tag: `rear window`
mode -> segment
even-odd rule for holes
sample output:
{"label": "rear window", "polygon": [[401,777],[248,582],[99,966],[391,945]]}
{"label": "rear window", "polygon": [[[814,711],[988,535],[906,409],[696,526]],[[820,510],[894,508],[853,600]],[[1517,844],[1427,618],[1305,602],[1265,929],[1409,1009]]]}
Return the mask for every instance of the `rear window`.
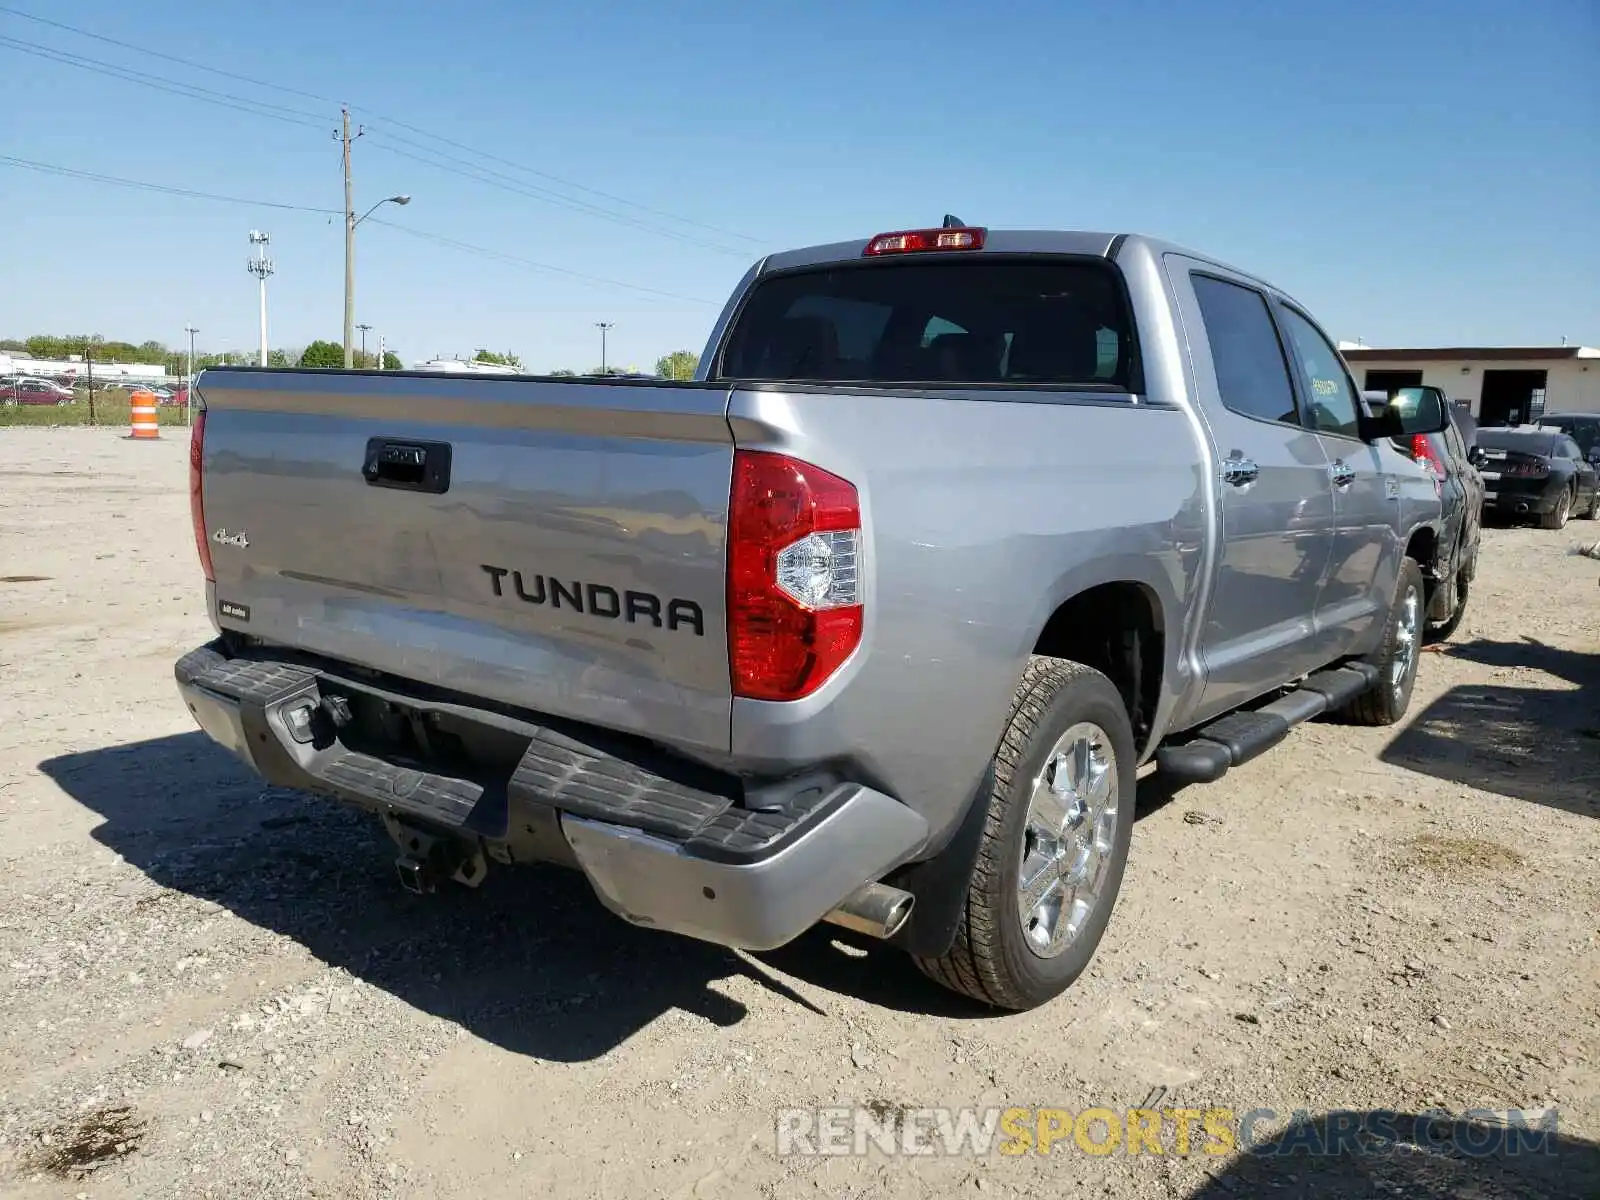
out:
{"label": "rear window", "polygon": [[1525,454],[1548,456],[1553,452],[1556,435],[1544,432],[1485,429],[1480,428],[1478,435],[1478,445],[1483,448],[1513,451]]}
{"label": "rear window", "polygon": [[1539,422],[1542,427],[1559,430],[1568,435],[1576,442],[1585,456],[1600,443],[1600,419],[1545,418]]}
{"label": "rear window", "polygon": [[723,379],[934,384],[1073,385],[1132,390],[1134,349],[1126,300],[1115,268],[1100,259],[984,259],[880,262],[783,273],[758,283],[736,320],[718,374]]}

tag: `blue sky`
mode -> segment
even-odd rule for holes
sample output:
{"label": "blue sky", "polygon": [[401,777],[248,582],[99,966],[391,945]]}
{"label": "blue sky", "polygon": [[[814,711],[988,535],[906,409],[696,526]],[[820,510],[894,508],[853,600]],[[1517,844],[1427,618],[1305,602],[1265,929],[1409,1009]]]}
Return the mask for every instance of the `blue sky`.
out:
{"label": "blue sky", "polygon": [[[377,217],[524,260],[686,298],[643,293],[483,257],[369,222],[358,231],[357,313],[407,359],[512,348],[535,370],[596,365],[599,320],[612,321],[610,360],[647,369],[663,351],[700,347],[723,297],[762,251],[938,221],[946,211],[987,226],[1141,230],[1182,241],[1267,276],[1309,305],[1337,336],[1379,345],[1600,342],[1600,5],[1594,0],[1176,3],[1172,0],[1039,0],[981,5],[882,0],[557,6],[482,0],[383,3],[0,0],[0,4],[310,94],[291,94],[214,76],[0,12],[0,37],[118,64],[122,69],[306,113],[303,126],[172,95],[0,46],[0,155],[237,197],[334,209],[343,203],[334,128],[342,99],[372,131],[354,150],[357,210],[398,191],[415,199]],[[271,339],[275,346],[341,336],[343,261],[338,217],[190,200],[0,166],[0,334],[88,332],[178,345],[193,322],[205,347],[243,350],[256,345],[256,289],[244,266],[252,227],[272,234]],[[524,167],[699,224],[686,224],[518,170]],[[480,179],[401,156],[401,152],[468,162]]]}

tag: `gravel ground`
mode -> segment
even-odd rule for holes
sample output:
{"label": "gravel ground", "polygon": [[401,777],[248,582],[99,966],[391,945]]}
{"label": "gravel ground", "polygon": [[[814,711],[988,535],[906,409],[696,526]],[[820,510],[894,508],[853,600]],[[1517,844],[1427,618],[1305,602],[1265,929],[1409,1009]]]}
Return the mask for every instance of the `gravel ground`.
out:
{"label": "gravel ground", "polygon": [[[134,444],[104,430],[0,430],[0,1194],[19,1197],[810,1197],[1366,1195],[1513,1197],[1600,1195],[1600,881],[1600,655],[1595,562],[1569,553],[1600,527],[1489,529],[1469,614],[1449,646],[1426,657],[1407,725],[1394,731],[1315,724],[1219,784],[1171,792],[1146,781],[1123,898],[1093,968],[1065,998],[1032,1014],[993,1016],[940,993],[895,953],[819,931],[776,953],[749,957],[626,927],[603,910],[580,877],[553,870],[492,871],[482,889],[416,899],[395,885],[390,844],[373,822],[312,796],[266,787],[194,731],[170,679],[176,655],[209,636],[188,524],[184,441]],[[1558,1133],[1544,1153],[1476,1158],[1436,1146],[1404,1121],[1390,1154],[1335,1157],[1081,1152],[1069,1137],[1048,1155],[814,1156],[778,1154],[775,1115],[785,1107],[865,1104],[889,1126],[919,1106],[1128,1108],[1160,1090],[1160,1106],[1275,1111],[1256,1131],[1294,1140],[1332,1110],[1558,1109]]]}

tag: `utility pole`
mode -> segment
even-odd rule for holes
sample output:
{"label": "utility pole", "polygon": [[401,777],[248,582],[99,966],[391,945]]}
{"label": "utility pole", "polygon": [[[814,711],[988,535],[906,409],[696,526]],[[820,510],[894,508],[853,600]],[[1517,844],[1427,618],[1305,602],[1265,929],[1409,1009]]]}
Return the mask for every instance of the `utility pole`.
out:
{"label": "utility pole", "polygon": [[363,323],[356,326],[361,335],[360,344],[360,354],[362,359],[366,360],[366,338],[367,332],[373,327],[369,324]]}
{"label": "utility pole", "polygon": [[86,368],[89,408],[89,424],[92,426],[96,424],[95,408],[95,395],[93,375],[92,346],[86,339],[84,346],[84,360]]}
{"label": "utility pole", "polygon": [[186,401],[182,414],[183,419],[186,424],[191,423],[192,419],[189,414],[195,402],[194,375],[195,337],[198,332],[197,328],[187,324],[184,329],[189,338]]}
{"label": "utility pole", "polygon": [[606,351],[608,331],[614,327],[615,322],[596,322],[595,326],[601,331],[602,354],[601,359],[601,375],[605,374],[607,370],[607,355]]}
{"label": "utility pole", "polygon": [[247,270],[259,278],[260,310],[260,367],[268,367],[268,362],[267,279],[275,271],[272,262],[266,256],[266,247],[270,239],[267,233],[252,230],[249,234],[249,241],[258,247],[258,258],[247,260]]}
{"label": "utility pole", "polygon": [[[348,107],[342,107],[342,132],[335,132],[334,137],[342,142],[345,220],[345,271],[343,345],[345,370],[353,367],[354,341],[354,233],[357,220],[353,210],[353,191],[351,165],[351,149],[352,139]],[[358,127],[354,137],[358,138],[363,135],[364,129]]]}

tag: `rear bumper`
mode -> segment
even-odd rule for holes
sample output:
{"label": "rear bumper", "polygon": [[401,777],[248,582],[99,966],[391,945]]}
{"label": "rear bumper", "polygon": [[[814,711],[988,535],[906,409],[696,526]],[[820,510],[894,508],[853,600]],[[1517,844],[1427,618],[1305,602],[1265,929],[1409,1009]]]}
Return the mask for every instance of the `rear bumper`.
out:
{"label": "rear bumper", "polygon": [[[547,722],[536,715],[477,708],[468,699],[411,689],[394,680],[355,679],[340,665],[302,658],[229,657],[220,641],[185,654],[174,667],[179,692],[202,730],[272,783],[321,793],[431,832],[476,843],[498,861],[555,861],[581,869],[606,907],[632,923],[755,951],[782,945],[815,924],[858,888],[909,860],[927,840],[928,826],[914,810],[877,790],[823,773],[757,784],[725,776],[607,732]],[[368,712],[380,709],[402,723],[475,732],[507,751],[483,762],[375,752],[330,715],[339,703]],[[312,709],[311,731],[294,737],[292,713]]]}
{"label": "rear bumper", "polygon": [[1534,490],[1498,490],[1491,487],[1486,489],[1483,505],[1484,511],[1504,516],[1533,515],[1544,515],[1553,511],[1564,488],[1547,486]]}

